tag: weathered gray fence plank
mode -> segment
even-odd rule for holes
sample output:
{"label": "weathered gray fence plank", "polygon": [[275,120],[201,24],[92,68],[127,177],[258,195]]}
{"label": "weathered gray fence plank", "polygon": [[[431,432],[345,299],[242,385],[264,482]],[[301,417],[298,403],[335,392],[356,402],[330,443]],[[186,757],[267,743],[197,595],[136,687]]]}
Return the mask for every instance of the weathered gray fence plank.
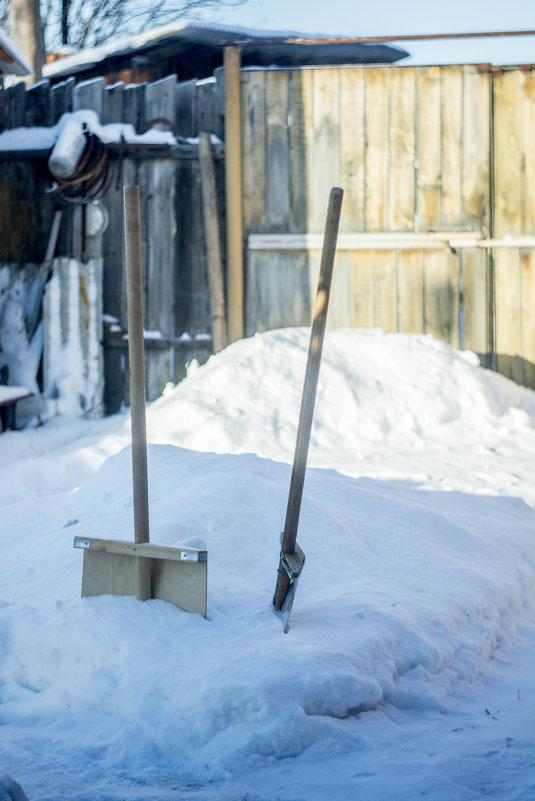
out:
{"label": "weathered gray fence plank", "polygon": [[91,109],[95,111],[100,119],[102,118],[103,104],[104,78],[98,78],[80,83],[75,86],[73,94],[73,110],[86,109]]}

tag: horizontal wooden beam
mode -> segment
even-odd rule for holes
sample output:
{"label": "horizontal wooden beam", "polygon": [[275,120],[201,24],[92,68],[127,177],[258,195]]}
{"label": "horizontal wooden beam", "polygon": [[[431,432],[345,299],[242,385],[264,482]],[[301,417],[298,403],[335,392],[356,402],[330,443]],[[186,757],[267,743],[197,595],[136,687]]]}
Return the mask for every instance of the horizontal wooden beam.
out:
{"label": "horizontal wooden beam", "polygon": [[[487,249],[500,247],[517,248],[535,248],[535,236],[506,237],[499,239],[483,239],[473,232],[461,232],[397,233],[385,232],[383,233],[348,233],[339,235],[337,249],[346,251],[363,250],[402,250],[437,249],[444,247],[453,249],[470,248],[482,248]],[[322,250],[322,234],[308,234],[251,234],[248,238],[248,249],[252,251],[271,250]]]}
{"label": "horizontal wooden beam", "polygon": [[[199,149],[197,143],[171,145],[150,143],[127,143],[123,145],[119,143],[108,143],[106,146],[109,158],[117,158],[122,157],[132,159],[160,159],[167,158],[175,160],[199,160]],[[33,149],[22,149],[0,150],[0,161],[11,161],[16,160],[25,161],[46,159],[50,156],[51,148],[37,148]],[[218,144],[213,146],[214,159],[224,159],[225,148],[223,144]]]}
{"label": "horizontal wooden beam", "polygon": [[118,540],[76,537],[73,543],[73,547],[87,550],[129,555],[158,559],[168,559],[187,562],[199,562],[207,560],[207,551],[195,548],[162,546],[148,543],[137,543],[128,541]]}
{"label": "horizontal wooden beam", "polygon": [[[212,349],[213,345],[211,335],[208,334],[204,335],[198,335],[189,339],[178,337],[144,337],[144,349],[165,350],[163,349],[173,348],[189,350],[202,349]],[[128,336],[114,337],[104,337],[103,344],[104,348],[109,348],[128,349]]]}

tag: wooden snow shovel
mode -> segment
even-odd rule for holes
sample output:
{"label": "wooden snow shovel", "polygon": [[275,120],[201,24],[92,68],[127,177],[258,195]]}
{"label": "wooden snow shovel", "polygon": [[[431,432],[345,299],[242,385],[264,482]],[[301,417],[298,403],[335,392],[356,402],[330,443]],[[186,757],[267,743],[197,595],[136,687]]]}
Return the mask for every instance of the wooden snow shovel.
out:
{"label": "wooden snow shovel", "polygon": [[317,292],[316,296],[299,420],[296,444],[284,531],[281,537],[281,549],[276,588],[273,600],[274,611],[282,620],[284,633],[287,629],[298,580],[306,558],[296,541],[316,394],[321,360],[336,247],[343,193],[342,188],[334,187],[330,192]]}
{"label": "wooden snow shovel", "polygon": [[73,546],[84,549],[82,585],[82,597],[106,594],[119,595],[134,595],[140,600],[156,598],[171,602],[185,611],[198,613],[206,617],[207,579],[207,551],[183,547],[166,547],[149,544],[149,516],[145,404],[146,406],[143,324],[141,239],[139,186],[124,187],[125,235],[131,418],[134,522],[134,542],[88,538],[75,538]]}

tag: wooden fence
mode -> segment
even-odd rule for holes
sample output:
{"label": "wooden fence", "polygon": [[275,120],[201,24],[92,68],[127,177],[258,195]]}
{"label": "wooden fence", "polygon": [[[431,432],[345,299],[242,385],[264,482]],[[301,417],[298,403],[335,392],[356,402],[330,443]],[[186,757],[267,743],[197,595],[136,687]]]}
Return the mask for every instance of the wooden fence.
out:
{"label": "wooden fence", "polygon": [[340,184],[345,192],[329,325],[334,326],[381,327],[388,331],[431,333],[455,346],[475,350],[486,364],[535,389],[535,72],[528,69],[491,70],[475,66],[427,67],[375,67],[242,72],[243,210],[246,245],[246,332],[308,322],[310,299],[318,268],[320,243],[329,188]]}
{"label": "wooden fence", "polygon": [[[167,381],[178,381],[185,373],[185,364],[194,358],[204,361],[212,352],[210,308],[197,141],[188,141],[204,129],[222,139],[224,133],[221,80],[177,82],[174,74],[151,84],[105,86],[102,78],[78,84],[72,78],[51,87],[45,80],[27,92],[21,82],[0,92],[0,131],[24,127],[51,127],[65,113],[87,108],[97,112],[101,124],[130,123],[140,133],[156,119],[158,126],[172,130],[179,143],[172,146],[130,145],[117,141],[107,145],[108,179],[101,201],[109,215],[109,228],[97,239],[84,236],[83,209],[79,204],[66,203],[48,192],[53,181],[47,169],[48,149],[0,151],[2,175],[0,182],[0,264],[10,264],[10,271],[33,274],[35,264],[42,264],[55,210],[61,209],[63,213],[55,255],[80,261],[102,260],[102,299],[104,367],[104,408],[109,413],[128,401],[126,292],[124,270],[123,185],[139,184],[141,188],[144,279],[144,321],[146,336],[147,398],[158,397]],[[213,146],[219,197],[220,227],[224,231],[223,174],[223,147]],[[68,307],[61,312],[64,329],[69,328]]]}
{"label": "wooden fence", "polygon": [[[309,324],[329,188],[340,184],[345,192],[329,322],[330,326],[380,327],[388,331],[428,333],[480,355],[484,363],[535,389],[535,73],[529,69],[486,70],[475,66],[427,67],[357,67],[241,71],[241,179],[245,266],[245,333],[285,326]],[[126,316],[123,253],[122,184],[141,185],[148,398],[157,397],[167,380],[179,380],[190,358],[206,359],[211,351],[211,321],[197,142],[186,140],[204,130],[224,139],[223,71],[212,81],[178,83],[173,75],[152,84],[107,86],[99,79],[76,85],[74,78],[52,87],[45,80],[27,92],[21,83],[0,92],[0,130],[29,126],[54,126],[62,113],[84,108],[95,109],[102,123],[130,122],[138,132],[156,118],[173,129],[179,143],[171,147],[108,146],[110,177],[102,200],[111,220],[105,235],[91,241],[83,236],[82,210],[48,195],[47,151],[0,151],[0,265],[42,265],[55,211],[62,205],[63,216],[55,257],[102,261],[104,339],[105,409],[113,412],[127,399]],[[225,231],[224,147],[215,147],[220,233]]]}

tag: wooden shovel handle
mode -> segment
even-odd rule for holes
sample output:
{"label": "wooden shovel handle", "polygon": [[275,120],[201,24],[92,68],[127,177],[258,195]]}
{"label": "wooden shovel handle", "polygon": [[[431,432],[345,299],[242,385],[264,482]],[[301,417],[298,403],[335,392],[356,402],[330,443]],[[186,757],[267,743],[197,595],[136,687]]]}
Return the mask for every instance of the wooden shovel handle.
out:
{"label": "wooden shovel handle", "polygon": [[149,542],[148,479],[147,467],[146,424],[145,408],[146,404],[143,320],[143,297],[140,212],[140,195],[138,186],[124,186],[125,255],[126,267],[128,329],[128,343],[130,378],[130,393],[132,448],[134,519],[135,543]]}
{"label": "wooden shovel handle", "polygon": [[[301,405],[297,436],[285,524],[281,542],[281,551],[285,554],[295,554],[297,533],[316,395],[333,271],[343,192],[342,188],[334,187],[330,193],[325,229],[318,285],[316,296]],[[280,559],[273,605],[276,612],[280,610],[288,592],[290,584],[290,579]]]}
{"label": "wooden shovel handle", "polygon": [[342,188],[334,187],[330,193],[325,229],[318,285],[316,295],[300,413],[285,525],[282,540],[282,550],[286,553],[294,553],[305,475],[318,380],[321,361],[326,322],[332,279],[343,192]]}

